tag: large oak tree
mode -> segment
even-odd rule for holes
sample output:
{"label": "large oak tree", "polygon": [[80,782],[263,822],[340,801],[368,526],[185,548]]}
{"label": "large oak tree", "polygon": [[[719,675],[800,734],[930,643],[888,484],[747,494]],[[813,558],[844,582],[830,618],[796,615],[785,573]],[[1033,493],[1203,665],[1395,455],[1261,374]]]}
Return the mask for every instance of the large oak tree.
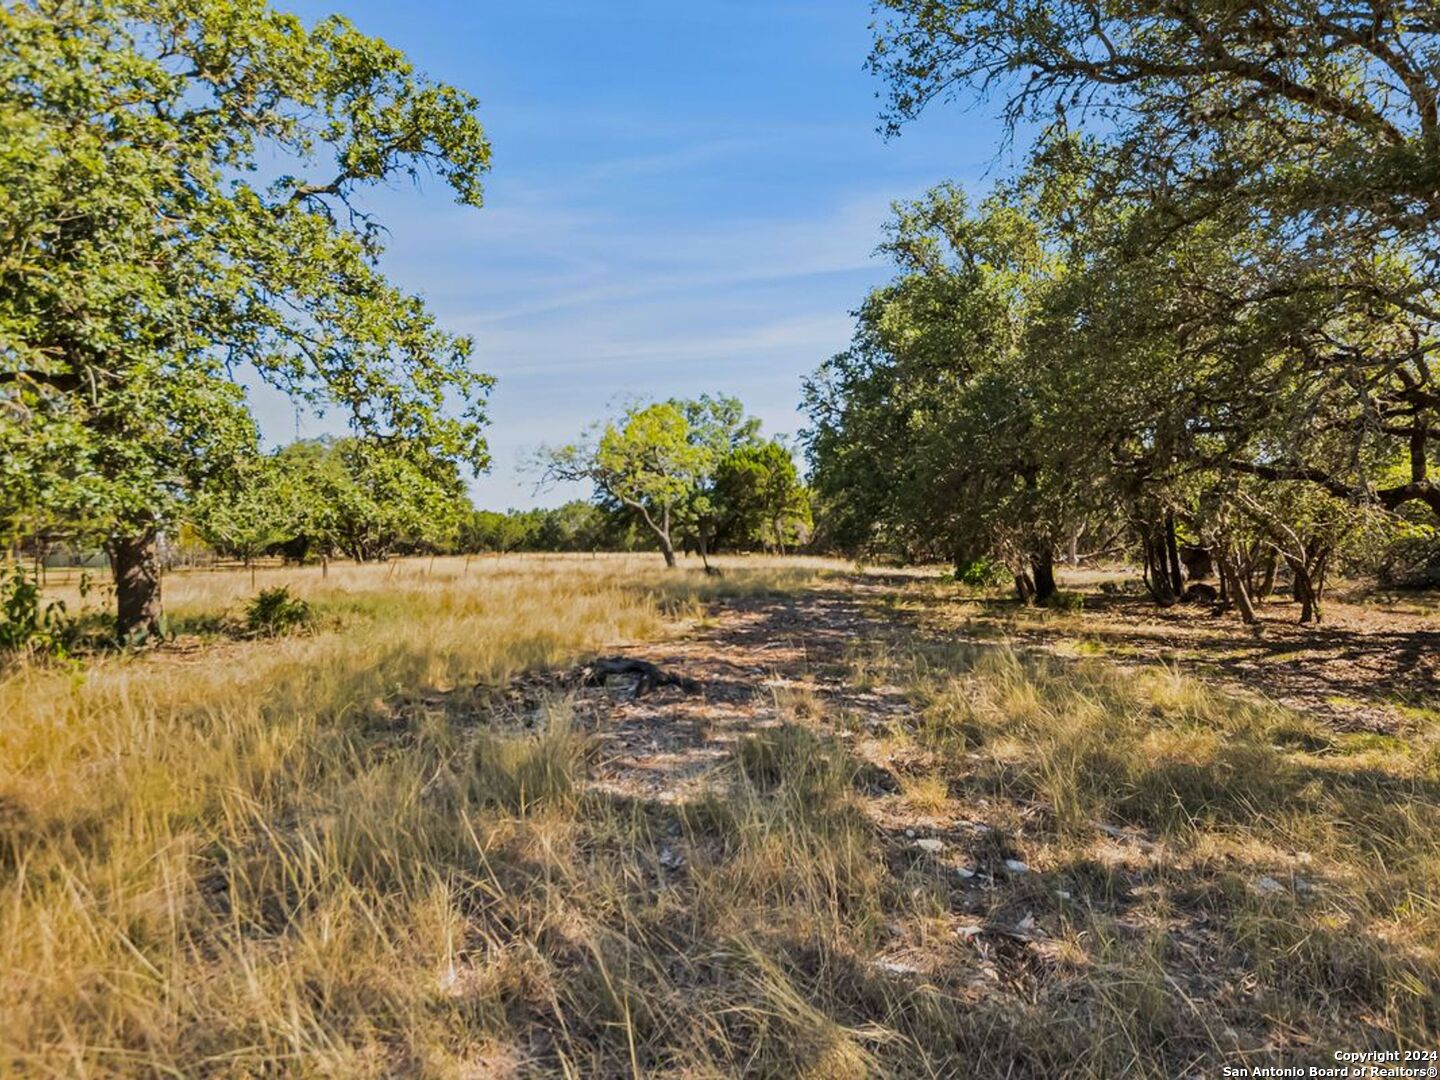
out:
{"label": "large oak tree", "polygon": [[186,497],[235,480],[257,445],[242,381],[258,377],[308,406],[341,414],[374,450],[421,467],[487,464],[482,407],[489,378],[470,369],[470,343],[439,328],[421,300],[390,283],[377,268],[384,233],[362,202],[364,188],[395,178],[436,174],[465,204],[478,205],[490,153],[470,95],[417,74],[401,53],[334,16],[307,27],[296,17],[244,0],[23,0],[0,7],[0,506],[9,526],[58,530],[104,542],[115,566],[120,634],[154,633],[160,620],[156,542]]}

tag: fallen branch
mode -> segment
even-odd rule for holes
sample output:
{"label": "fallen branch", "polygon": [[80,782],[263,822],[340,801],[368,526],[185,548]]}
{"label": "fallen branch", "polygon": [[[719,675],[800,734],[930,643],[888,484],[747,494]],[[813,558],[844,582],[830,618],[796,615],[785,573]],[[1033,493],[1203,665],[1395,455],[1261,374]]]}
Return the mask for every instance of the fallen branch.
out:
{"label": "fallen branch", "polygon": [[635,676],[637,679],[633,696],[640,697],[660,686],[674,686],[687,693],[697,693],[701,687],[698,681],[666,671],[654,663],[638,659],[621,657],[600,658],[582,668],[582,686],[604,686],[609,678],[619,676]]}

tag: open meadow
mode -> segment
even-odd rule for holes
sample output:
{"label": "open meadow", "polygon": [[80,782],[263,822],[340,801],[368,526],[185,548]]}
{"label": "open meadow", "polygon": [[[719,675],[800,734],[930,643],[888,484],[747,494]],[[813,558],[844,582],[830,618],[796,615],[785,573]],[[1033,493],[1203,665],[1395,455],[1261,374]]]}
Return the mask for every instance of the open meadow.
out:
{"label": "open meadow", "polygon": [[[160,649],[12,668],[0,689],[0,1074],[30,1076],[693,1076],[1214,1076],[1220,1064],[1324,1063],[1336,1051],[1440,1046],[1440,753],[1429,673],[1394,679],[1361,718],[1279,705],[1242,668],[1202,670],[1184,655],[1186,634],[1258,640],[1221,620],[1177,612],[1172,626],[1113,607],[1092,579],[1080,610],[1034,612],[926,571],[888,572],[817,559],[723,559],[724,576],[663,568],[656,556],[483,557],[256,571],[256,589],[285,585],[311,605],[310,623],[274,637],[243,630],[249,571],[173,573],[164,588],[178,638]],[[1383,620],[1387,643],[1434,644],[1434,617],[1337,604],[1336,622]],[[650,659],[681,686],[583,678],[595,656]],[[1142,638],[1173,654],[1136,653]]]}
{"label": "open meadow", "polygon": [[1436,1],[805,0],[507,4],[484,0],[0,0],[0,1080],[518,1080],[522,1078],[1188,1080],[1267,1076],[1440,1077],[1440,19]]}

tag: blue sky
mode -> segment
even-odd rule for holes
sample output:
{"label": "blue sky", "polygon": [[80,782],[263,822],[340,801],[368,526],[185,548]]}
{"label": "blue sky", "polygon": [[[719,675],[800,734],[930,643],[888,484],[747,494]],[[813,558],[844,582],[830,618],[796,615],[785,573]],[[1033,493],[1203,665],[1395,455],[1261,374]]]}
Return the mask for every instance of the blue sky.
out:
{"label": "blue sky", "polygon": [[[517,467],[538,444],[564,442],[627,397],[692,396],[705,391],[737,394],[771,432],[795,433],[804,423],[797,411],[801,378],[850,340],[851,313],[869,288],[889,276],[884,261],[873,256],[890,204],[949,177],[976,189],[1007,162],[996,157],[1001,130],[988,111],[938,110],[889,143],[876,132],[878,83],[863,70],[871,17],[865,0],[530,0],[522,4],[442,0],[410,5],[381,0],[278,0],[308,19],[336,11],[406,52],[420,71],[476,93],[494,154],[484,209],[458,208],[440,183],[399,184],[369,200],[392,233],[384,268],[394,281],[425,296],[446,327],[475,336],[477,367],[499,377],[490,402],[493,469],[471,485],[477,504],[493,508],[551,504],[588,493],[580,489],[541,491]],[[262,393],[256,406],[270,439],[293,438],[297,424],[287,403]],[[300,433],[319,434],[324,423],[301,417]]]}

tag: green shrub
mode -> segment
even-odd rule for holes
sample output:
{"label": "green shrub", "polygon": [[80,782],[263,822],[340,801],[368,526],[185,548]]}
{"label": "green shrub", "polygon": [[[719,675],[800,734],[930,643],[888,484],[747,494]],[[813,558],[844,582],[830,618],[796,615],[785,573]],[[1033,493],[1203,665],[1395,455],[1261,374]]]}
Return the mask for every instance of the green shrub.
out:
{"label": "green shrub", "polygon": [[263,590],[251,600],[246,609],[246,626],[251,633],[264,636],[274,636],[309,627],[314,622],[311,606],[303,599],[292,595],[287,585],[275,588]]}
{"label": "green shrub", "polygon": [[988,558],[978,558],[956,567],[955,579],[958,583],[977,588],[992,587],[1006,583],[1012,576],[1003,564]]}
{"label": "green shrub", "polygon": [[1057,591],[1046,601],[1046,606],[1054,610],[1072,613],[1080,612],[1084,607],[1084,597],[1082,593],[1071,591]]}
{"label": "green shrub", "polygon": [[[43,599],[38,581],[17,564],[0,566],[0,653],[23,653],[61,657],[66,656],[76,637],[76,628],[61,599]],[[82,594],[88,587],[88,579],[82,579]]]}

